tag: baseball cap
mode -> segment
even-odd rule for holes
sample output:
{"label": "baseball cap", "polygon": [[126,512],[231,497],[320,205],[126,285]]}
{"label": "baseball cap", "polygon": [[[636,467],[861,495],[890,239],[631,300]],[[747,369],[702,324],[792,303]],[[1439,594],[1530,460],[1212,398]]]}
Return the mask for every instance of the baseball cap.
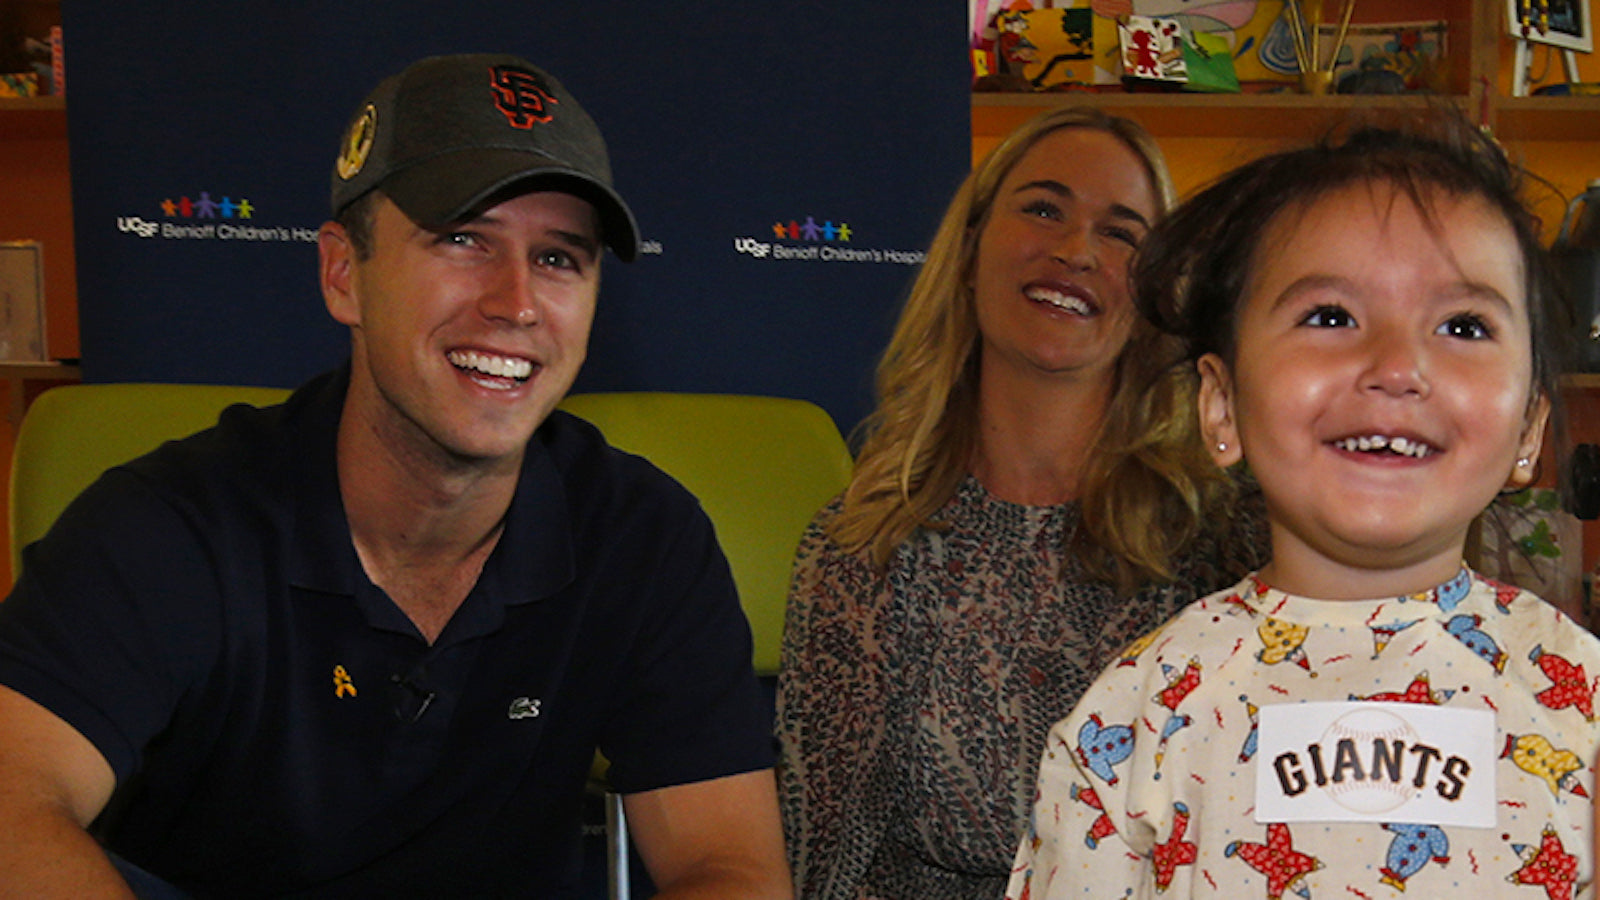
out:
{"label": "baseball cap", "polygon": [[378,187],[411,219],[426,227],[442,227],[465,218],[498,192],[532,179],[583,198],[598,209],[603,239],[623,261],[631,261],[638,252],[638,229],[633,213],[614,188],[605,144],[596,124],[555,78],[520,57],[503,54],[465,54],[429,57],[382,81],[360,106],[343,135],[332,179],[332,210],[335,218],[357,199]]}

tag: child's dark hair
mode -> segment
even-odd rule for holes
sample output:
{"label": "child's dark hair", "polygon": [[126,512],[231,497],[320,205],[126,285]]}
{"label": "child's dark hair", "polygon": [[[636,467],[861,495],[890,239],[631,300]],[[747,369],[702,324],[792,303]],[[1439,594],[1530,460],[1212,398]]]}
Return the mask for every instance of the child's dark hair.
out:
{"label": "child's dark hair", "polygon": [[1280,212],[1293,208],[1304,210],[1319,197],[1353,184],[1387,184],[1412,201],[1431,223],[1430,192],[1482,199],[1510,225],[1523,259],[1532,351],[1534,388],[1549,398],[1560,448],[1559,377],[1566,370],[1573,345],[1572,314],[1559,289],[1540,238],[1538,222],[1522,202],[1523,173],[1509,162],[1499,146],[1452,107],[1419,111],[1405,111],[1395,124],[1355,123],[1330,133],[1309,147],[1263,156],[1225,175],[1178,208],[1143,241],[1133,268],[1137,307],[1159,328],[1185,339],[1190,360],[1214,352],[1231,365],[1234,361],[1237,308],[1266,228]]}

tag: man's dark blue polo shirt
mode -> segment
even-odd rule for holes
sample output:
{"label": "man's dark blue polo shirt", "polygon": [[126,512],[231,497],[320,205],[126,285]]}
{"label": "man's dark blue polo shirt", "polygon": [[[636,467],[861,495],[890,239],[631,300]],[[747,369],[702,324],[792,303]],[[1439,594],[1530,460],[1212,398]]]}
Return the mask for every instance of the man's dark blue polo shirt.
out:
{"label": "man's dark blue polo shirt", "polygon": [[279,408],[227,411],[218,427],[114,470],[76,500],[48,536],[27,551],[19,585],[0,609],[0,681],[49,708],[89,738],[113,766],[119,788],[96,830],[113,851],[188,890],[231,897],[292,893],[332,896],[557,896],[578,880],[581,796],[594,749],[605,751],[617,790],[638,792],[771,766],[769,729],[750,668],[750,636],[711,526],[692,496],[642,460],[611,450],[589,424],[556,412],[531,441],[501,539],[471,594],[432,647],[365,574],[353,549],[336,484],[334,441],[347,378],[342,372],[315,380]]}

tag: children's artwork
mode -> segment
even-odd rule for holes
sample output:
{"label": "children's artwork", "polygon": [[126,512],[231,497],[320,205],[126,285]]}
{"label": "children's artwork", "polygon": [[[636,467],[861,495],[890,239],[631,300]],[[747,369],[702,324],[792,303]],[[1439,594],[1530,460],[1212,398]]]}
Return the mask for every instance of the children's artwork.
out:
{"label": "children's artwork", "polygon": [[1180,26],[1176,20],[1132,15],[1118,25],[1124,76],[1130,78],[1163,81],[1187,82],[1187,71],[1184,61]]}
{"label": "children's artwork", "polygon": [[1594,8],[1580,0],[1507,0],[1507,32],[1514,38],[1551,45],[1562,49],[1588,53],[1593,51],[1593,29],[1587,12]]}
{"label": "children's artwork", "polygon": [[[1205,40],[1207,62],[1214,62],[1213,46],[1225,46],[1235,79],[1242,85],[1289,84],[1298,81],[1299,66],[1283,0],[1058,0],[1052,9],[1036,9],[1033,0],[988,0],[981,8],[989,15],[986,46],[977,48],[986,55],[976,69],[981,75],[991,70],[1010,76],[1019,89],[1050,90],[1073,84],[1119,84],[1124,77],[1176,80],[1171,74],[1149,75],[1152,59],[1162,56],[1153,44],[1124,44],[1123,30],[1134,36],[1141,31],[1118,23],[1153,19],[1174,22],[1189,39],[1191,54]],[[1335,72],[1335,80],[1364,71],[1395,73],[1411,91],[1439,90],[1447,27],[1446,22],[1424,21],[1351,26]],[[1330,47],[1338,24],[1328,20],[1318,28],[1322,47]],[[1128,71],[1127,53],[1131,51],[1145,73]],[[1133,41],[1155,41],[1159,36],[1148,32]],[[1398,85],[1390,75],[1381,80]]]}
{"label": "children's artwork", "polygon": [[39,94],[37,73],[0,73],[0,98],[31,98]]}
{"label": "children's artwork", "polygon": [[[1343,85],[1347,78],[1363,76],[1369,80],[1381,77],[1372,73],[1393,73],[1406,92],[1441,92],[1444,88],[1444,61],[1447,50],[1448,24],[1445,20],[1358,25],[1351,26],[1346,36],[1345,45],[1340,51],[1334,71],[1334,85]],[[1322,30],[1323,41],[1332,41],[1334,29],[1330,26]]]}
{"label": "children's artwork", "polygon": [[1030,28],[1026,11],[1002,9],[995,17],[996,38],[994,42],[994,73],[1019,78],[1023,78],[1026,66],[1037,58],[1037,48],[1028,35]]}
{"label": "children's artwork", "polygon": [[1241,82],[1291,83],[1299,78],[1292,37],[1284,20],[1284,0],[1070,0],[1070,6],[1093,9],[1094,82],[1113,85],[1123,78],[1117,16],[1138,16],[1175,20],[1186,34],[1204,34],[1218,38],[1228,47],[1236,77]]}
{"label": "children's artwork", "polygon": [[978,77],[994,75],[1004,79],[1009,90],[1059,90],[1068,85],[1088,85],[1094,83],[1093,56],[1093,13],[1087,6],[1035,10],[1025,1],[1002,7],[991,20],[990,39],[974,49],[974,74]]}
{"label": "children's artwork", "polygon": [[1037,90],[1048,90],[1070,84],[1094,84],[1093,13],[1087,6],[1026,11],[1019,14],[1024,34],[1034,47],[1021,75]]}
{"label": "children's artwork", "polygon": [[1240,88],[1229,47],[1223,37],[1210,33],[1184,33],[1182,46],[1187,74],[1186,90],[1208,92],[1238,92]]}

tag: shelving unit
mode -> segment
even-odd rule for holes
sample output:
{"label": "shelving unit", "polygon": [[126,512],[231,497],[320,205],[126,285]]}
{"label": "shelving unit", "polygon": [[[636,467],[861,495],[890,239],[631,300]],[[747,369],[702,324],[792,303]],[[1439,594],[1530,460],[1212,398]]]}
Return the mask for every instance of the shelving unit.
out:
{"label": "shelving unit", "polygon": [[0,134],[7,140],[54,139],[66,139],[65,99],[61,97],[41,97],[37,98],[0,98]]}
{"label": "shelving unit", "polygon": [[1437,96],[1310,96],[1291,92],[1254,94],[1124,93],[978,93],[973,95],[973,130],[975,135],[1001,135],[1040,109],[1065,104],[1085,104],[1137,118],[1159,137],[1295,138],[1307,130],[1316,130],[1355,108],[1412,108],[1445,100],[1462,106],[1511,140],[1600,140],[1600,97],[1509,97],[1512,43],[1505,37],[1505,0],[1369,0],[1356,5],[1356,22],[1443,20],[1449,23],[1449,52],[1445,60],[1447,93]]}
{"label": "shelving unit", "polygon": [[[43,246],[47,352],[53,359],[76,359],[79,355],[76,280],[66,100],[58,95],[34,98],[0,98],[0,215],[0,240],[38,240]],[[15,431],[28,404],[43,390],[81,378],[77,365],[58,362],[0,363],[0,390],[4,391],[5,415],[0,417],[0,472],[8,471]],[[13,10],[26,18],[27,33],[39,33],[38,23],[59,23],[58,0],[12,0]],[[0,560],[0,586],[10,584],[9,560]],[[0,522],[0,543],[6,539],[6,527]],[[6,501],[0,487],[0,506]]]}
{"label": "shelving unit", "polygon": [[[75,263],[66,99],[57,95],[28,98],[0,98],[0,212],[0,241],[37,240],[43,245],[46,352],[49,357],[76,359],[79,355]],[[44,40],[52,28],[61,24],[61,0],[0,0],[0,31],[5,41],[7,72],[25,67],[18,53],[23,37]],[[19,379],[0,366],[0,375],[9,383]]]}
{"label": "shelving unit", "polygon": [[0,240],[37,240],[43,243],[47,350],[54,359],[78,357],[76,293],[66,99],[54,96],[35,98],[0,98],[0,194],[6,198],[0,205]]}
{"label": "shelving unit", "polygon": [[[1338,117],[1358,109],[1421,109],[1442,98],[1416,95],[1388,96],[1312,96],[1289,92],[1256,94],[1120,93],[1063,92],[1059,93],[974,93],[972,99],[972,126],[974,135],[999,137],[1043,110],[1064,105],[1090,106],[1140,121],[1156,138],[1206,138],[1269,139],[1294,138],[1321,130]],[[1443,99],[1462,104],[1462,98],[1449,97]]]}

